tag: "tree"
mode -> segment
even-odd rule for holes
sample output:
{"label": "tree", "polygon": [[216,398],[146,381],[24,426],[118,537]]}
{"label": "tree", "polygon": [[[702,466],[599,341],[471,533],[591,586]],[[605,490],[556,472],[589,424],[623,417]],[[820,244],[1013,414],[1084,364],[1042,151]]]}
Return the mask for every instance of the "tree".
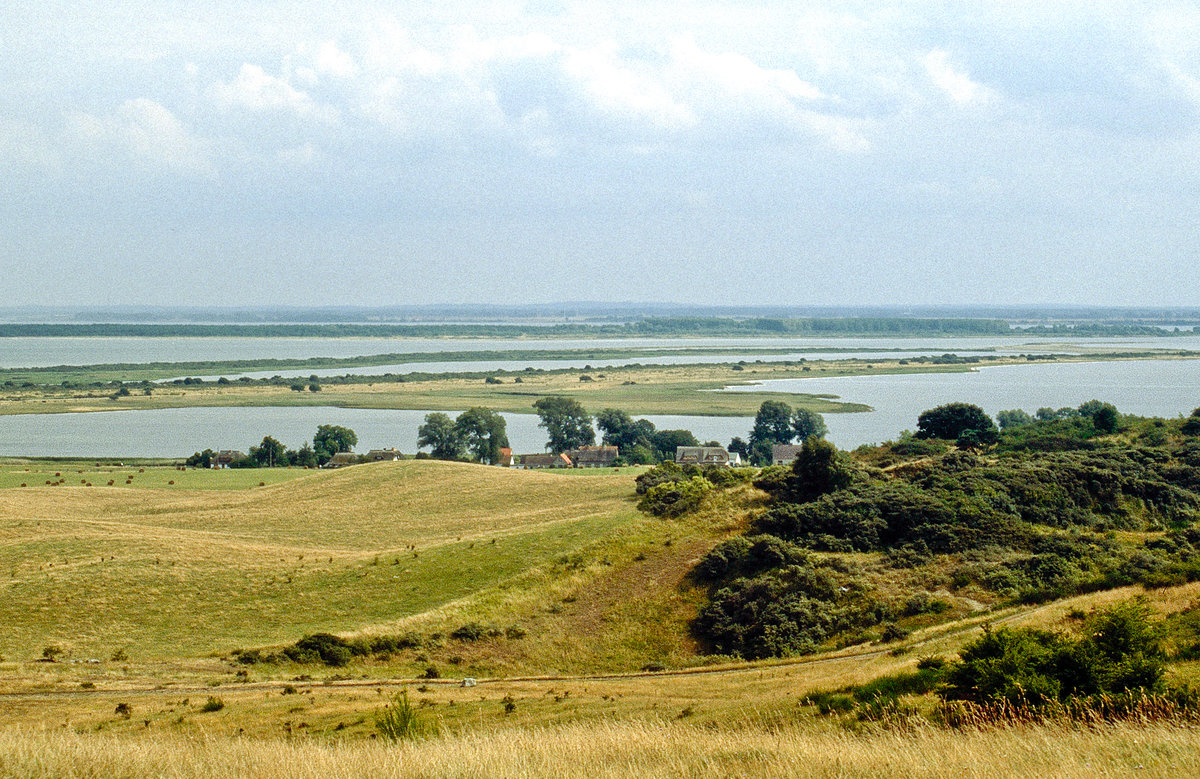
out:
{"label": "tree", "polygon": [[805,502],[813,500],[825,494],[842,489],[850,485],[853,477],[853,469],[845,456],[834,444],[814,436],[804,439],[801,450],[792,466],[792,478],[788,480],[788,491],[790,499],[794,502]]}
{"label": "tree", "polygon": [[1117,431],[1119,424],[1119,414],[1113,406],[1107,404],[1095,412],[1092,416],[1093,425],[1097,431],[1104,433],[1113,433]]}
{"label": "tree", "polygon": [[358,438],[354,431],[346,427],[334,425],[319,425],[312,444],[319,460],[322,464],[328,461],[334,454],[351,451],[358,442]]}
{"label": "tree", "polygon": [[696,446],[700,444],[691,431],[682,429],[678,430],[661,430],[654,433],[652,440],[652,447],[660,459],[674,459],[677,447],[684,446]]}
{"label": "tree", "polygon": [[250,448],[249,459],[260,467],[267,467],[286,466],[288,462],[286,450],[283,444],[271,436],[266,436],[258,446]]}
{"label": "tree", "polygon": [[459,439],[478,461],[487,464],[493,464],[499,461],[501,456],[500,448],[509,446],[506,434],[506,420],[498,413],[489,409],[478,407],[473,407],[459,415],[453,424]]}
{"label": "tree", "polygon": [[425,422],[418,430],[418,447],[430,447],[433,458],[444,460],[457,460],[463,458],[464,444],[459,430],[453,421],[446,414],[439,412],[433,412],[426,415]]}
{"label": "tree", "polygon": [[596,427],[603,432],[603,444],[618,446],[624,456],[626,451],[638,446],[652,448],[653,436],[656,430],[655,425],[647,419],[634,419],[626,412],[611,408],[602,410],[595,415]]}
{"label": "tree", "polygon": [[963,403],[950,403],[922,412],[918,418],[917,438],[935,438],[956,440],[966,431],[975,431],[981,439],[996,429],[992,420],[979,406]]}
{"label": "tree", "polygon": [[826,424],[821,414],[807,409],[800,408],[795,410],[792,420],[792,427],[795,440],[804,441],[811,437],[824,438],[828,431]]}
{"label": "tree", "polygon": [[748,442],[741,438],[735,436],[730,442],[727,450],[731,454],[739,454],[745,461],[749,462],[751,451]]}
{"label": "tree", "polygon": [[[1006,430],[1034,423],[1034,418],[1024,410],[1018,409],[1012,410],[1002,410],[997,413],[996,419],[1001,430]],[[1052,416],[1054,412],[1049,409],[1038,409],[1039,416],[1044,411],[1048,411]]]}
{"label": "tree", "polygon": [[551,396],[538,399],[533,405],[541,419],[539,426],[545,428],[549,434],[548,449],[556,454],[581,446],[595,444],[595,433],[591,424],[591,417],[577,400],[559,396]]}
{"label": "tree", "polygon": [[298,467],[316,467],[319,463],[315,450],[310,445],[307,440],[299,450],[289,452],[288,457],[290,465]]}
{"label": "tree", "polygon": [[206,449],[201,452],[196,452],[184,462],[188,467],[212,468],[212,463],[217,454],[211,449]]}
{"label": "tree", "polygon": [[1114,405],[1093,399],[1082,404],[1077,408],[1079,415],[1091,418],[1094,428],[1100,433],[1111,433],[1116,432],[1119,422],[1119,413]]}
{"label": "tree", "polygon": [[756,417],[749,441],[752,461],[756,463],[769,463],[771,459],[771,449],[776,444],[786,444],[792,441],[795,435],[792,420],[792,410],[789,405],[780,401],[768,401],[762,403]]}

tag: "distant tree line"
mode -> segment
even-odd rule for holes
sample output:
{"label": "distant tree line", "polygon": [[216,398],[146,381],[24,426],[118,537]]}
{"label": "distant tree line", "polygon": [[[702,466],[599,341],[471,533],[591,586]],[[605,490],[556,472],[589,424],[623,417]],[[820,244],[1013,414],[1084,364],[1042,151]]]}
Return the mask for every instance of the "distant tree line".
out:
{"label": "distant tree line", "polygon": [[[404,337],[473,336],[508,338],[520,337],[690,335],[1005,335],[1015,332],[1003,319],[930,317],[715,317],[659,316],[622,323],[534,325],[520,324],[364,324],[342,323],[301,324],[185,324],[107,323],[85,324],[0,324],[0,337],[87,336],[128,337]],[[1142,325],[1092,324],[1088,325],[1057,325],[1045,330],[1056,334],[1112,335],[1116,334],[1169,335],[1173,332]],[[1026,328],[1019,333],[1038,333],[1038,328]]]}

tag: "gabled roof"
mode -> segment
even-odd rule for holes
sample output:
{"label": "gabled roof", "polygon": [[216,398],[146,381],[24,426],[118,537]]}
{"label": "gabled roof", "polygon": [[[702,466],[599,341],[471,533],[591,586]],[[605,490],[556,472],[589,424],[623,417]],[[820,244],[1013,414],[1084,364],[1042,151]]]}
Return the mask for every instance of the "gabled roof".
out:
{"label": "gabled roof", "polygon": [[676,448],[675,462],[680,463],[705,464],[713,464],[724,465],[729,462],[730,456],[727,450],[723,447],[699,446],[680,446]]}
{"label": "gabled roof", "polygon": [[518,463],[527,467],[570,467],[572,463],[570,459],[565,453],[555,454],[548,453],[540,454],[531,454],[519,455],[517,459]]}
{"label": "gabled roof", "polygon": [[576,466],[587,464],[612,464],[620,454],[617,446],[605,445],[602,446],[584,446],[570,450],[566,453]]}

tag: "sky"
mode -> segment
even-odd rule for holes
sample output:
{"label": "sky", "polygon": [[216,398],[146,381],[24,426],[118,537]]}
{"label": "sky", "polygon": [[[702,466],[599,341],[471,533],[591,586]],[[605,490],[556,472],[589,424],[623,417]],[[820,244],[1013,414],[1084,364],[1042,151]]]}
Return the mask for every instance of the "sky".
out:
{"label": "sky", "polygon": [[657,2],[463,2],[449,3],[55,0],[31,4],[0,0],[0,305],[388,305],[457,302],[498,304],[580,300],[796,305],[999,303],[1186,305],[1200,301],[1200,9],[1195,2]]}

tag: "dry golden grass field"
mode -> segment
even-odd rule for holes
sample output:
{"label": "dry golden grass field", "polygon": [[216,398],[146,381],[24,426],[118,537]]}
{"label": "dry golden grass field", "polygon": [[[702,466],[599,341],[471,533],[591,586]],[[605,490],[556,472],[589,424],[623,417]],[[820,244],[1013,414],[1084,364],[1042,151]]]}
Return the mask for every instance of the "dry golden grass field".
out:
{"label": "dry golden grass field", "polygon": [[[742,528],[758,497],[745,486],[682,521],[648,518],[634,509],[633,469],[569,475],[427,461],[363,465],[334,472],[279,471],[270,479],[236,473],[54,465],[63,484],[31,484],[32,464],[0,466],[0,776],[795,776],[1196,775],[1200,772],[1200,735],[1185,725],[1132,724],[1094,729],[1048,726],[951,733],[920,724],[890,729],[819,714],[802,697],[913,668],[919,656],[951,655],[986,623],[1070,627],[1072,613],[1143,593],[1140,587],[1097,593],[1039,606],[998,608],[962,596],[941,623],[919,625],[899,644],[863,643],[818,655],[754,663],[704,656],[686,630],[705,594],[686,573],[710,546]],[[306,634],[325,631],[356,637],[410,633],[423,639],[418,647],[356,659],[339,668],[283,662],[240,664],[229,657],[232,649],[282,647]],[[383,742],[375,719],[402,689],[429,735],[403,743]],[[1200,584],[1145,592],[1160,614],[1181,610],[1200,598]],[[469,622],[494,627],[495,635],[479,642],[454,639],[451,632]],[[1200,676],[1195,662],[1174,666],[1181,681]],[[62,650],[53,663],[42,660],[47,646]]]}

